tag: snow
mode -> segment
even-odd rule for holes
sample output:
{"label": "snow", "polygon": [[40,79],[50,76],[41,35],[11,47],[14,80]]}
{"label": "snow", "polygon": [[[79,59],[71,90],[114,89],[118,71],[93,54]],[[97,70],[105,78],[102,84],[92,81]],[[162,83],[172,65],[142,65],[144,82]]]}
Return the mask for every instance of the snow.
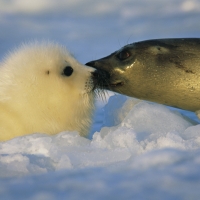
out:
{"label": "snow", "polygon": [[83,195],[88,199],[134,199],[144,199],[152,195],[152,199],[196,199],[200,194],[198,189],[200,182],[200,135],[199,137],[200,126],[179,113],[164,106],[149,102],[142,101],[120,95],[115,95],[110,97],[108,102],[103,109],[103,115],[102,128],[100,132],[95,132],[91,140],[79,136],[77,132],[63,132],[53,136],[49,136],[37,133],[12,139],[12,140],[0,143],[0,193],[4,199],[15,199],[16,195],[20,199],[80,199]]}
{"label": "snow", "polygon": [[[120,95],[109,92],[107,96],[108,101],[97,100],[97,108],[89,138],[80,137],[77,132],[63,132],[53,136],[37,133],[12,139],[12,140],[0,143],[0,199],[28,199],[32,200],[71,199],[163,199],[199,199],[200,193],[200,128],[199,121],[194,113]],[[32,39],[48,39],[57,41],[67,46],[75,55],[77,59],[84,63],[107,55],[128,43],[151,38],[176,37],[199,37],[199,30],[200,4],[198,0],[176,0],[162,1],[154,0],[150,1],[144,0],[111,0],[93,1],[87,0],[83,1],[79,0],[62,1],[50,0],[25,2],[21,0],[2,1],[0,3],[0,57],[4,56],[10,49],[25,41]]]}

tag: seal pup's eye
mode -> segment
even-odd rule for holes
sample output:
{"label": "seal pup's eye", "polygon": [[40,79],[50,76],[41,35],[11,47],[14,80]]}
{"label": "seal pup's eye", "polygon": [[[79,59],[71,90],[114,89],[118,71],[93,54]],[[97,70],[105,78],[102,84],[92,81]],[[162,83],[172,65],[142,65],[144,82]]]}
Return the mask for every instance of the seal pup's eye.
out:
{"label": "seal pup's eye", "polygon": [[130,53],[128,51],[124,50],[125,51],[121,51],[117,56],[119,60],[124,60],[128,58],[129,56],[130,58]]}
{"label": "seal pup's eye", "polygon": [[67,76],[71,76],[73,72],[73,68],[70,66],[66,66],[63,71],[63,75]]}

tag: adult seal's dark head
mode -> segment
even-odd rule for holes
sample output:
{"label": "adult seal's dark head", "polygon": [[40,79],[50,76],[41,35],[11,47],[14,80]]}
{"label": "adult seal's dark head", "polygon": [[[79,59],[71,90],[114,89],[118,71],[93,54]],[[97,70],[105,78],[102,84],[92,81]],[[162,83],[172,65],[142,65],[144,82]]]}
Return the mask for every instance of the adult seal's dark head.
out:
{"label": "adult seal's dark head", "polygon": [[171,106],[193,111],[200,110],[200,39],[195,38],[191,39],[161,39],[142,41],[127,45],[117,51],[106,57],[85,64],[107,72],[108,75],[104,82],[103,87],[106,89],[137,98],[152,101]]}

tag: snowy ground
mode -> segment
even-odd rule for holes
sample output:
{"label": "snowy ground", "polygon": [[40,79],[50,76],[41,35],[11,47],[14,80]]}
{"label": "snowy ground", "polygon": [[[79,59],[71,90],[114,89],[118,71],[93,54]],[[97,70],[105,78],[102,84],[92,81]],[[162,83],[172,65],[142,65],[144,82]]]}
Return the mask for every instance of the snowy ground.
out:
{"label": "snowy ground", "polygon": [[[103,106],[104,102],[98,101],[94,122],[89,139],[80,137],[76,132],[64,132],[51,137],[37,133],[32,135],[14,139],[0,144],[0,199],[32,199],[36,200],[67,199],[162,199],[168,200],[191,199],[199,199],[200,193],[200,126],[194,113],[174,109],[161,105],[145,102],[119,95],[110,97],[107,105]],[[176,37],[199,37],[200,33],[199,21],[200,17],[200,2],[196,0],[171,0],[165,1],[151,0],[105,0],[99,1],[83,0],[64,1],[48,0],[40,0],[30,1],[16,0],[6,1],[0,0],[0,57],[2,58],[8,50],[25,41],[32,39],[48,39],[57,41],[67,46],[75,55],[77,59],[84,63],[106,55],[128,43],[151,38]]]}

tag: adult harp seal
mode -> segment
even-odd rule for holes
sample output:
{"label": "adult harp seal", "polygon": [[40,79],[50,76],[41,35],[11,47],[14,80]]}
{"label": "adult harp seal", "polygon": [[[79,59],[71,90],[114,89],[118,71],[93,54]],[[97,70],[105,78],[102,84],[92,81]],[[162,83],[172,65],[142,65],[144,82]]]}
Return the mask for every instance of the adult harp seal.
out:
{"label": "adult harp seal", "polygon": [[163,104],[187,110],[194,111],[200,110],[200,38],[178,38],[176,39],[158,39],[142,41],[127,45],[108,56],[100,59],[89,62],[86,65],[106,71],[108,75],[102,87],[106,89],[130,96]]}

